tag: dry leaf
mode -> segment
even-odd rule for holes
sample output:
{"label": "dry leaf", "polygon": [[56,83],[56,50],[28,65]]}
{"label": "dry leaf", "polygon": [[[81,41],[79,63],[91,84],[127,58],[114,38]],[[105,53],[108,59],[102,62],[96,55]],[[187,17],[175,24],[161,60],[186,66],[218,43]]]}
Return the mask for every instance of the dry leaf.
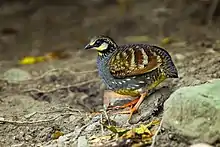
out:
{"label": "dry leaf", "polygon": [[161,42],[162,45],[167,45],[172,43],[173,42],[172,38],[168,37],[166,37],[162,39]]}
{"label": "dry leaf", "polygon": [[64,133],[60,131],[54,131],[56,132],[51,135],[52,139],[58,139],[59,137],[64,135]]}

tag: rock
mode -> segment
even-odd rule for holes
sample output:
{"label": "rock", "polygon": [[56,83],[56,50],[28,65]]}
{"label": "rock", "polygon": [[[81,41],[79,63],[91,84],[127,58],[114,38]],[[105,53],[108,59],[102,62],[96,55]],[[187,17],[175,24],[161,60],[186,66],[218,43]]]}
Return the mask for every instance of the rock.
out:
{"label": "rock", "polygon": [[163,125],[166,128],[171,128],[178,132],[178,134],[192,138],[191,142],[204,142],[212,144],[213,143],[220,139],[220,99],[219,95],[220,83],[220,79],[214,80],[210,83],[194,86],[184,87],[179,89],[174,92],[164,104]]}
{"label": "rock", "polygon": [[31,74],[23,70],[17,68],[13,68],[11,69],[10,69],[4,73],[3,78],[9,82],[10,83],[17,83],[23,81],[28,80],[32,78]]}
{"label": "rock", "polygon": [[184,60],[185,58],[185,56],[181,54],[177,53],[176,55],[175,53],[175,58],[178,60]]}
{"label": "rock", "polygon": [[95,122],[93,123],[92,123],[86,127],[84,131],[87,132],[91,132],[96,130],[98,125],[99,126],[100,126],[100,122]]}
{"label": "rock", "polygon": [[58,147],[65,147],[65,144],[69,138],[65,136],[61,136],[57,139],[57,143]]}
{"label": "rock", "polygon": [[164,86],[159,89],[155,90],[151,95],[147,96],[140,106],[137,113],[133,114],[131,120],[128,122],[129,114],[115,114],[115,112],[124,111],[128,108],[122,109],[120,109],[112,112],[112,115],[110,115],[110,119],[114,121],[118,126],[127,125],[128,123],[132,124],[135,124],[141,121],[145,121],[148,120],[153,117],[158,115],[158,112],[161,112],[163,107],[164,102],[168,99],[171,93],[171,89],[169,89],[169,87]]}
{"label": "rock", "polygon": [[164,86],[158,89],[149,96],[145,98],[145,99],[139,108],[138,113],[133,115],[135,116],[130,120],[131,125],[137,123],[141,121],[146,121],[156,116],[161,112],[162,112],[164,102],[168,99],[172,91],[172,89],[166,86]]}
{"label": "rock", "polygon": [[25,143],[19,143],[21,144],[16,144],[10,146],[12,147],[25,147]]}
{"label": "rock", "polygon": [[198,144],[194,144],[189,147],[214,147],[210,145],[209,144],[201,143],[200,143],[196,143]]}
{"label": "rock", "polygon": [[88,139],[87,141],[86,136],[80,136],[78,139],[78,143],[77,147],[88,147]]}

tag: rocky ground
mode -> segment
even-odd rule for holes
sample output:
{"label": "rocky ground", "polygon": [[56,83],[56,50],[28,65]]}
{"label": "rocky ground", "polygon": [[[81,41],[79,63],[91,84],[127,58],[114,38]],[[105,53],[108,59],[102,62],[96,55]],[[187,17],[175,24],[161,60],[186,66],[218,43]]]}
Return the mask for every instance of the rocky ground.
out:
{"label": "rocky ground", "polygon": [[[0,58],[1,75],[0,86],[0,146],[7,146],[21,147],[30,146],[123,146],[131,146],[133,140],[120,140],[109,138],[100,139],[101,136],[105,136],[111,132],[102,125],[107,119],[105,114],[93,114],[103,108],[102,102],[104,86],[98,76],[96,68],[96,52],[83,51],[83,47],[91,36],[99,34],[107,34],[113,37],[120,44],[134,42],[145,42],[154,43],[164,47],[169,51],[179,72],[179,78],[167,80],[157,88],[157,91],[146,99],[141,106],[137,114],[134,114],[130,124],[127,123],[127,115],[120,115],[108,114],[114,125],[124,128],[136,127],[142,124],[148,124],[154,120],[162,120],[161,127],[157,124],[155,130],[159,130],[153,138],[153,146],[163,147],[174,146],[183,147],[198,143],[207,143],[214,146],[219,146],[220,138],[220,117],[218,90],[220,86],[217,80],[220,76],[220,57],[219,22],[213,22],[211,27],[193,22],[189,19],[177,20],[172,17],[176,11],[164,10],[164,4],[153,1],[141,1],[133,4],[129,11],[124,11],[124,5],[112,4],[104,5],[98,1],[92,2],[78,1],[73,5],[63,6],[22,3],[18,2],[1,5],[0,14],[0,49],[1,53]],[[58,50],[65,51],[70,57],[28,65],[18,65],[18,60],[30,55],[37,56]]]}

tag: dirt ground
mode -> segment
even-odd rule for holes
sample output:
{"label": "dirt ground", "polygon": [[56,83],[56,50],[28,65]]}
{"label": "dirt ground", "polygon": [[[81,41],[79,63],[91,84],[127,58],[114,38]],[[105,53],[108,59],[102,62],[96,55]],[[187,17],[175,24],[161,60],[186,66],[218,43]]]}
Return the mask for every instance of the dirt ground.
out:
{"label": "dirt ground", "polygon": [[[175,13],[175,9],[171,11],[164,9],[164,4],[153,0],[134,2],[128,12],[123,10],[124,6],[112,3],[105,5],[98,1],[77,1],[70,5],[44,5],[40,4],[35,7],[31,4],[18,2],[2,4],[0,11],[0,28],[1,32],[0,37],[0,65],[1,69],[0,74],[2,77],[6,71],[12,68],[18,68],[28,72],[32,75],[32,79],[17,83],[10,83],[2,78],[0,81],[0,120],[8,120],[0,124],[0,146],[40,146],[55,145],[58,141],[53,136],[56,131],[59,131],[69,135],[71,139],[65,141],[67,146],[77,146],[73,142],[77,140],[77,137],[85,135],[89,137],[101,134],[100,126],[92,130],[83,130],[89,122],[93,119],[89,112],[99,111],[102,107],[102,98],[104,87],[98,76],[96,69],[96,52],[92,52],[83,50],[84,45],[87,43],[89,38],[95,35],[104,34],[110,35],[113,38],[120,44],[131,42],[128,36],[147,36],[148,40],[143,42],[153,43],[161,45],[161,40],[166,37],[170,37],[174,41],[169,44],[162,45],[170,52],[177,67],[180,78],[166,81],[165,84],[173,91],[179,87],[208,82],[206,81],[220,77],[220,54],[219,29],[220,22],[216,21],[210,26],[200,24],[192,18],[179,18],[173,17]],[[17,65],[19,59],[31,55],[35,56],[58,50],[64,50],[71,56],[67,58],[29,65]],[[186,146],[190,143],[166,129],[164,132],[158,135],[156,142],[156,146]],[[137,123],[147,123],[151,118],[145,119]],[[153,117],[160,118],[161,114]],[[138,114],[133,115],[138,117]]]}

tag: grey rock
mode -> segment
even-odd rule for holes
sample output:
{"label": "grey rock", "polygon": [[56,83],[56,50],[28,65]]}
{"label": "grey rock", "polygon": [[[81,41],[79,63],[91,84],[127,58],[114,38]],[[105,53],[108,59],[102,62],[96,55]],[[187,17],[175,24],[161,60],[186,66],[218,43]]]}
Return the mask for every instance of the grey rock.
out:
{"label": "grey rock", "polygon": [[91,132],[97,129],[97,126],[100,126],[100,122],[96,122],[92,123],[86,127],[84,131],[87,132]]}
{"label": "grey rock", "polygon": [[22,81],[29,80],[32,78],[31,74],[26,71],[16,68],[11,68],[13,69],[10,69],[3,74],[3,78],[9,82],[10,83],[17,83]]}
{"label": "grey rock", "polygon": [[220,139],[220,96],[219,98],[220,90],[220,80],[218,79],[212,81],[212,82],[195,86],[183,87],[175,91],[164,104],[163,125],[166,128],[170,128],[182,135],[192,138],[191,142],[205,142],[211,144]]}
{"label": "grey rock", "polygon": [[214,147],[210,145],[209,144],[201,143],[200,143],[196,143],[198,144],[194,144],[189,147]]}
{"label": "grey rock", "polygon": [[78,142],[77,147],[89,147],[88,144],[88,139],[87,141],[86,136],[81,136],[78,138]]}
{"label": "grey rock", "polygon": [[[137,113],[133,114],[130,121],[128,122],[129,114],[114,114],[115,111],[113,111],[113,115],[109,117],[112,120],[118,125],[120,126],[124,125],[128,125],[128,123],[132,124],[135,124],[141,121],[145,121],[155,116],[157,116],[158,112],[161,112],[163,107],[164,102],[168,99],[171,93],[171,89],[169,87],[165,86],[162,87],[156,90],[150,95],[145,98],[138,110]],[[117,111],[125,111],[124,109],[120,109]]]}

